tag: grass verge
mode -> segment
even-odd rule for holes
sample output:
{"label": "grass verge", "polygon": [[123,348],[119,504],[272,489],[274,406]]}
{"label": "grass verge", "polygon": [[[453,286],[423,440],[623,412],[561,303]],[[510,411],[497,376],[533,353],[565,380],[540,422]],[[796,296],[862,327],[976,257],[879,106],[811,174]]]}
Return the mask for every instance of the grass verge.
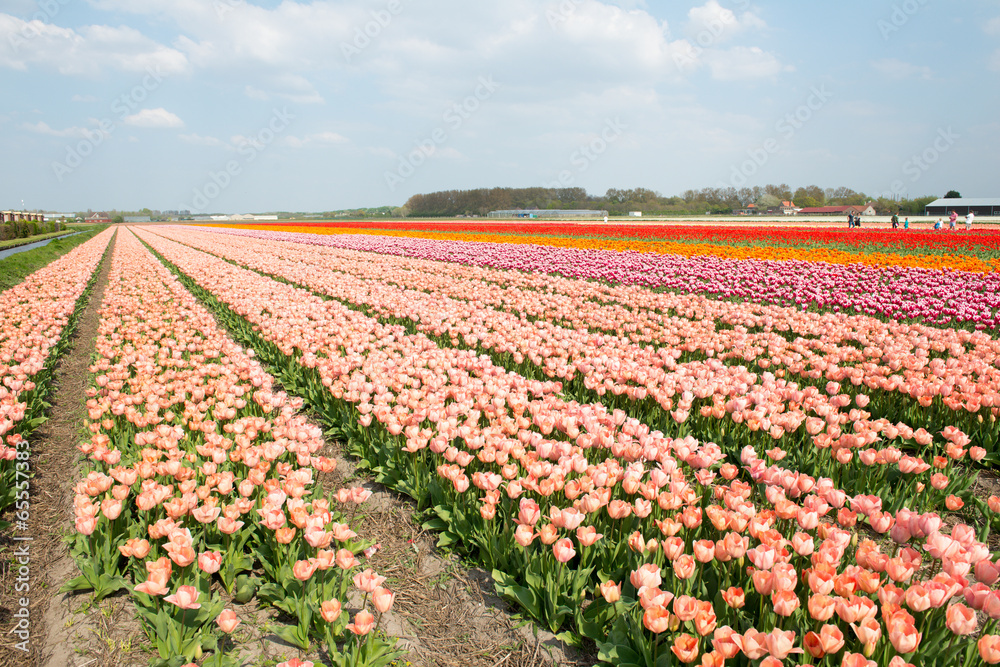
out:
{"label": "grass verge", "polygon": [[91,239],[105,229],[108,225],[98,225],[72,237],[56,239],[45,246],[14,255],[0,261],[0,291],[8,289],[20,283],[28,276],[82,244]]}
{"label": "grass verge", "polygon": [[24,238],[20,238],[0,241],[0,250],[5,250],[31,244],[37,242],[68,235],[80,230],[67,230],[58,231],[35,235]]}

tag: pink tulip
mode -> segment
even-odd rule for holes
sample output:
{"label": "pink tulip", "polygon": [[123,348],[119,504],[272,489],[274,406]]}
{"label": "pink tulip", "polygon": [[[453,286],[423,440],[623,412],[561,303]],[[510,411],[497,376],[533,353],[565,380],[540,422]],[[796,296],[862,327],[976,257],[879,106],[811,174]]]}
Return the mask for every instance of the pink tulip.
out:
{"label": "pink tulip", "polygon": [[321,605],[321,614],[324,620],[329,623],[332,623],[336,621],[340,618],[342,610],[341,602],[336,599],[323,601]]}
{"label": "pink tulip", "polygon": [[561,563],[566,563],[573,559],[576,555],[576,551],[573,547],[572,541],[568,538],[562,538],[553,544],[553,553],[557,561]]}
{"label": "pink tulip", "polygon": [[353,579],[354,585],[360,590],[367,593],[373,593],[376,589],[380,587],[386,578],[378,575],[374,571],[369,568],[355,575]]}
{"label": "pink tulip", "polygon": [[202,606],[197,601],[200,594],[196,588],[192,586],[181,586],[175,594],[165,597],[164,600],[173,604],[179,608],[184,610],[193,609],[198,609]]}
{"label": "pink tulip", "polygon": [[231,609],[225,609],[216,619],[216,623],[223,632],[229,634],[233,632],[242,622]]}
{"label": "pink tulip", "polygon": [[201,570],[208,574],[213,574],[219,571],[221,567],[223,558],[221,553],[216,552],[206,552],[198,555],[198,565]]}
{"label": "pink tulip", "polygon": [[374,616],[369,612],[363,610],[356,614],[353,622],[347,625],[347,629],[354,634],[360,636],[366,635],[371,631],[374,626]]}
{"label": "pink tulip", "polygon": [[387,612],[391,607],[395,598],[395,594],[388,589],[379,586],[372,594],[372,601],[377,610],[381,613]]}

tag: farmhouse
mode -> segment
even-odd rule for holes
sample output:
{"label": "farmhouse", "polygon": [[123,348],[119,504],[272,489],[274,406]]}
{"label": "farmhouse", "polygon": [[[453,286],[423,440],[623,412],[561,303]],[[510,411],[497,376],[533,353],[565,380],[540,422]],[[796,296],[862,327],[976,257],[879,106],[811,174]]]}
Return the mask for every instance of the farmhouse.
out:
{"label": "farmhouse", "polygon": [[1000,198],[953,198],[951,199],[938,199],[928,204],[925,208],[925,215],[948,215],[953,211],[963,216],[971,211],[977,215],[984,216],[1000,216]]}
{"label": "farmhouse", "polygon": [[[774,210],[775,213],[780,213],[786,215],[793,215],[797,214],[800,209],[791,201],[782,201],[781,205]],[[771,212],[769,209],[769,213]]]}
{"label": "farmhouse", "polygon": [[742,208],[737,209],[733,209],[733,215],[756,215],[760,213],[760,211],[755,203],[751,203],[746,206]]}
{"label": "farmhouse", "polygon": [[108,213],[104,212],[95,212],[90,215],[86,218],[86,222],[92,224],[111,224],[112,220]]}

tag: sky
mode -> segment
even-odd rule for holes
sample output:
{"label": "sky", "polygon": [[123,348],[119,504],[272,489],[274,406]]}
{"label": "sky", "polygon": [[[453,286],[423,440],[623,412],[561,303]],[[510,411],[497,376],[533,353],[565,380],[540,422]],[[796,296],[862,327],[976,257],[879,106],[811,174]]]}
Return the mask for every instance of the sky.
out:
{"label": "sky", "polygon": [[782,183],[792,186],[847,187],[873,195],[940,196],[952,188],[969,197],[1000,196],[997,161],[1000,151],[1000,0],[844,0],[833,2],[774,0],[709,0],[703,3],[630,0],[314,0],[0,0],[0,207],[55,211],[160,209],[210,213],[329,210],[402,204],[415,193],[484,187],[582,187],[597,195],[611,188],[645,187],[670,196],[690,189]]}

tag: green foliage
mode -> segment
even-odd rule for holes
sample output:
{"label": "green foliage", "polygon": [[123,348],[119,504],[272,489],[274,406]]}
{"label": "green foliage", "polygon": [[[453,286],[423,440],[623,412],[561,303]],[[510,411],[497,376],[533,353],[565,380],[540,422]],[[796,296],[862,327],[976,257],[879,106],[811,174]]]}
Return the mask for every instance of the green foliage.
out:
{"label": "green foliage", "polygon": [[805,207],[819,207],[824,205],[826,201],[826,194],[824,190],[815,184],[810,186],[800,187],[794,193],[792,199],[798,206]]}
{"label": "green foliage", "polygon": [[727,214],[752,202],[765,209],[777,206],[783,201],[792,200],[797,206],[858,205],[869,203],[873,197],[845,187],[823,189],[815,185],[797,188],[794,192],[787,184],[770,184],[763,186],[706,188],[699,190],[687,190],[680,196],[665,196],[656,191],[640,187],[632,189],[611,188],[602,196],[588,194],[584,188],[486,188],[470,190],[453,190],[414,195],[403,208],[392,213],[418,217],[484,216],[493,210],[522,209],[586,209],[607,210],[611,216],[623,216],[632,210],[654,215]]}
{"label": "green foliage", "polygon": [[213,622],[223,610],[225,603],[219,594],[209,595],[207,580],[200,580],[199,585],[199,599],[201,606],[197,609],[181,609],[163,599],[140,593],[133,595],[139,617],[147,636],[158,652],[160,660],[153,663],[159,667],[173,667],[182,665],[201,658],[204,651],[217,651],[219,632]]}
{"label": "green foliage", "polygon": [[44,240],[66,233],[64,229],[60,232],[58,223],[43,223],[38,235],[34,236],[22,237],[17,236],[18,232],[11,223],[0,224],[0,250],[17,247]]}
{"label": "green foliage", "polygon": [[0,261],[0,291],[5,290],[22,282],[26,277],[84,243],[104,229],[105,225],[86,229],[83,233],[69,237],[57,239],[42,247],[13,255]]}
{"label": "green foliage", "polygon": [[926,206],[938,198],[934,196],[926,196],[908,200],[903,199],[900,203],[900,212],[907,212],[914,215],[923,215]]}

